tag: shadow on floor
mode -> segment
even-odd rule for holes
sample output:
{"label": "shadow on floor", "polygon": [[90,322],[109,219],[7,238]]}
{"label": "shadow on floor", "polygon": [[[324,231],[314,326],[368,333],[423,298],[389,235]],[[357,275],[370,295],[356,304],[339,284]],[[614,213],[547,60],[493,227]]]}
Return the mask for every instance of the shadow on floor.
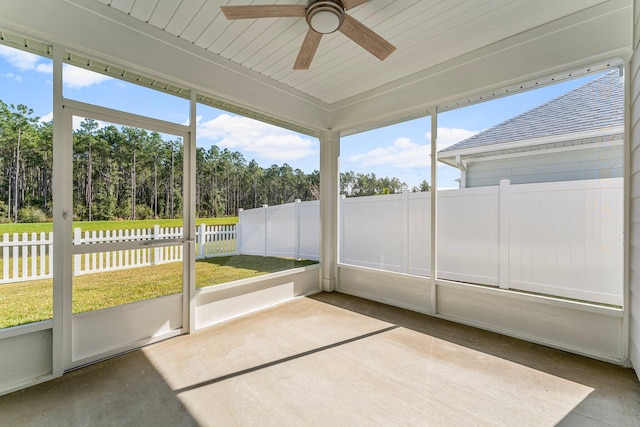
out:
{"label": "shadow on floor", "polygon": [[0,397],[0,426],[125,426],[198,426],[196,422],[165,381],[147,359],[142,351],[135,351],[70,372],[57,379]]}

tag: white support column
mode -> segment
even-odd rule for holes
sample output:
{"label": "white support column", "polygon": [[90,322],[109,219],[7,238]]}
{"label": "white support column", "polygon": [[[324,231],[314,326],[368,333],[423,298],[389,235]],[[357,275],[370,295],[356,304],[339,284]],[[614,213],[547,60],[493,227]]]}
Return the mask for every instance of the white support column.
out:
{"label": "white support column", "polygon": [[[625,94],[624,125],[624,163],[623,168],[624,214],[623,233],[624,237],[623,244],[623,318],[622,331],[623,335],[622,346],[622,355],[625,360],[629,360],[628,364],[632,366],[630,343],[635,339],[631,335],[632,306],[631,277],[631,245],[632,223],[631,219],[632,211],[632,180],[633,172],[632,161],[634,140],[632,118],[632,110],[634,106],[632,96],[637,85],[632,79],[633,68],[630,57],[625,59],[623,74]],[[637,19],[634,19],[634,27],[633,31],[634,37],[634,51],[633,56],[637,55],[638,34],[640,30]],[[634,17],[639,17],[638,8],[640,4],[637,0],[634,4]],[[640,380],[640,366],[634,366],[637,375]],[[637,320],[640,313],[633,313]],[[638,79],[637,75],[633,74],[633,78]],[[638,61],[636,56],[634,62]],[[640,335],[636,330],[636,335]]]}
{"label": "white support column", "polygon": [[195,212],[196,148],[196,92],[192,89],[190,99],[190,128],[188,140],[183,142],[184,162],[183,169],[184,179],[183,183],[184,193],[183,232],[185,241],[184,245],[183,260],[183,331],[188,333],[195,331],[195,299],[196,293],[195,278]]}
{"label": "white support column", "polygon": [[430,227],[431,235],[431,244],[430,248],[431,254],[430,260],[431,282],[431,296],[430,300],[431,302],[430,313],[437,314],[437,287],[436,282],[438,274],[437,261],[437,162],[436,158],[437,152],[437,108],[433,108],[431,112],[431,191],[430,195],[431,209],[431,223]]}
{"label": "white support column", "polygon": [[73,155],[72,136],[72,117],[65,114],[63,105],[62,74],[64,48],[56,45],[53,49],[53,200],[53,357],[53,376],[61,376],[71,359],[72,311],[72,221],[73,217],[72,188],[72,159]]}
{"label": "white support column", "polygon": [[320,209],[321,229],[320,258],[323,290],[329,292],[335,291],[340,286],[337,282],[338,238],[338,212],[339,190],[339,157],[340,133],[335,131],[325,130],[320,132]]}

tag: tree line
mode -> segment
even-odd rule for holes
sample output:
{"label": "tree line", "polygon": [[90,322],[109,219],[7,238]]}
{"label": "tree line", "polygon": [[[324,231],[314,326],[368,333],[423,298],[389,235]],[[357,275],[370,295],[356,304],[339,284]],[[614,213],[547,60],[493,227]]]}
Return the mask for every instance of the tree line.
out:
{"label": "tree line", "polygon": [[[181,217],[183,202],[183,154],[182,141],[166,139],[157,133],[131,127],[103,126],[91,119],[84,119],[73,133],[73,194],[74,216],[76,220],[93,220],[177,218]],[[241,153],[219,148],[214,145],[207,149],[198,146],[196,153],[196,216],[201,217],[216,217],[237,215],[238,210],[287,203],[299,199],[304,201],[319,199],[320,171],[308,173],[285,164],[261,168],[255,160],[247,160]],[[26,105],[8,105],[0,100],[0,222],[39,222],[48,220],[52,215],[53,122],[41,122]],[[379,178],[374,175],[349,171],[340,174],[340,192],[350,197],[401,192],[407,185],[396,178]],[[426,181],[412,191],[428,191]]]}

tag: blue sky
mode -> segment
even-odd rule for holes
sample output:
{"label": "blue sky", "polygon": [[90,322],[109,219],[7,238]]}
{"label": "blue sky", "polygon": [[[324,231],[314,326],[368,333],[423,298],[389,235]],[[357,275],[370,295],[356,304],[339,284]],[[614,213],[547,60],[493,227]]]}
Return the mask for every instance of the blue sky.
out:
{"label": "blue sky", "polygon": [[[316,139],[205,106],[199,105],[197,110],[198,146],[207,148],[214,144],[243,154],[247,161],[254,159],[263,167],[286,163],[307,173],[319,168],[319,144]],[[343,138],[341,142],[341,169],[399,178],[410,186],[418,185],[424,179],[430,182],[430,118],[427,117]],[[188,101],[74,67],[64,65],[64,97],[178,123],[188,123]],[[591,76],[443,113],[438,116],[438,149],[442,149],[558,96],[596,77]],[[52,116],[52,60],[0,45],[0,99],[9,104],[24,104],[33,109],[36,115],[48,121]],[[441,166],[438,172],[438,188],[455,188],[459,173],[451,167]]]}

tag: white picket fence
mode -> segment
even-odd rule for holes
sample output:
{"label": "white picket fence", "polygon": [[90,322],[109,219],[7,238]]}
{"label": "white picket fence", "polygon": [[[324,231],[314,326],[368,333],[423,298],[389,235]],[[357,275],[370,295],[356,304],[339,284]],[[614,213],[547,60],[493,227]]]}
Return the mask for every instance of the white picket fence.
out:
{"label": "white picket fence", "polygon": [[53,249],[53,232],[46,233],[42,232],[40,233],[14,233],[12,234],[4,233],[0,240],[0,248],[2,248],[2,280],[0,280],[0,284],[9,283],[27,280],[38,280],[52,277],[53,265],[53,260],[50,255]]}
{"label": "white picket fence", "polygon": [[[0,284],[51,278],[53,269],[53,233],[15,233],[10,235],[6,233],[0,239],[2,259],[2,274]],[[95,252],[73,255],[73,275],[79,275],[177,262],[183,259],[183,245],[160,247],[143,247],[134,249],[105,252]],[[182,227],[161,227],[157,225],[151,228],[120,230],[82,231],[78,228],[74,229],[73,245],[88,245],[100,243],[127,242],[137,241],[148,242],[156,240],[181,238],[183,233]],[[212,226],[203,224],[196,228],[196,258],[204,258],[233,255],[237,254],[235,225]]]}
{"label": "white picket fence", "polygon": [[230,225],[208,226],[201,224],[196,230],[196,258],[199,259],[220,256],[225,256],[234,255],[239,253],[239,248],[237,236],[237,225]]}

